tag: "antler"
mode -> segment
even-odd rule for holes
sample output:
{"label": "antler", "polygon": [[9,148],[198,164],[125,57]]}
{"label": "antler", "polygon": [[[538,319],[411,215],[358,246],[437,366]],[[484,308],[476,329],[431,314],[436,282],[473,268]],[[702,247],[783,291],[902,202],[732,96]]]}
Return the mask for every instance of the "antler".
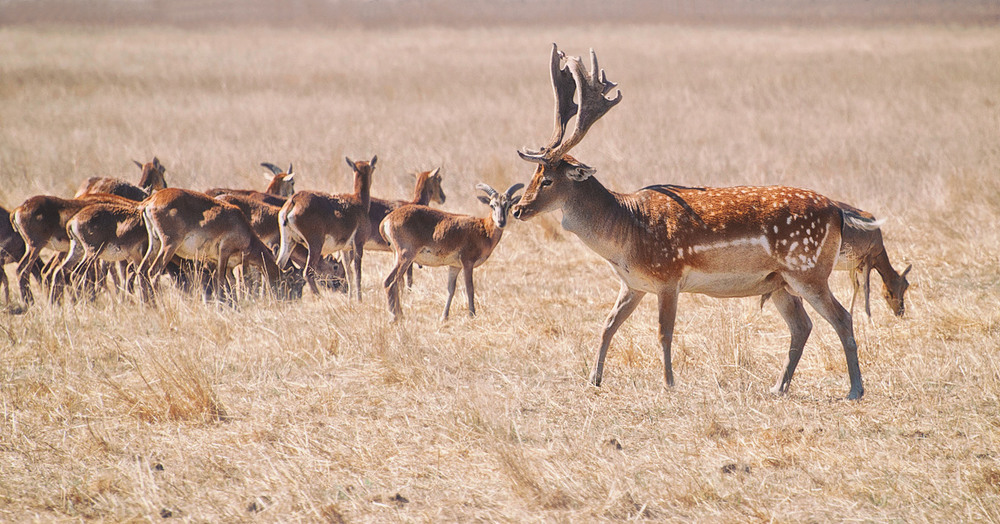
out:
{"label": "antler", "polygon": [[[555,97],[555,128],[549,145],[542,148],[538,151],[522,150],[518,152],[522,159],[538,163],[548,163],[559,159],[581,141],[591,126],[622,99],[621,90],[612,100],[605,95],[617,87],[616,83],[608,81],[604,70],[599,68],[596,53],[591,49],[591,70],[588,72],[580,57],[569,57],[565,67],[561,67],[561,59],[566,56],[553,44],[551,63],[551,71],[553,90]],[[569,121],[574,115],[578,118],[570,136],[566,141],[562,140]],[[580,90],[580,105],[575,104],[573,100],[576,90]],[[571,77],[574,83],[568,82]]]}

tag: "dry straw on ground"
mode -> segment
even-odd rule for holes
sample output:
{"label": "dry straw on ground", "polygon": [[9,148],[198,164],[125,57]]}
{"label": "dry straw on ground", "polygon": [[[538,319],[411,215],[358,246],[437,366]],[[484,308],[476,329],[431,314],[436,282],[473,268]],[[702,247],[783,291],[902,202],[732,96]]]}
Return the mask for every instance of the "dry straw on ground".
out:
{"label": "dry straw on ground", "polygon": [[[11,207],[34,193],[70,194],[81,179],[97,174],[135,178],[132,161],[159,156],[174,187],[262,186],[258,162],[295,163],[298,188],[345,192],[351,185],[342,157],[379,155],[374,194],[407,197],[410,171],[443,166],[448,209],[484,214],[472,195],[477,180],[499,187],[527,179],[531,170],[513,152],[548,137],[551,103],[545,62],[551,41],[576,54],[594,46],[625,97],[575,151],[611,189],[628,190],[663,182],[695,185],[784,184],[808,187],[884,216],[887,247],[897,264],[914,263],[906,319],[898,320],[873,296],[873,319],[855,318],[867,394],[860,403],[840,400],[848,388],[843,355],[832,329],[818,318],[790,394],[780,399],[765,394],[778,372],[789,334],[771,305],[684,295],[680,302],[674,359],[678,386],[665,392],[655,337],[654,301],[645,302],[616,337],[600,390],[585,384],[599,328],[618,291],[610,269],[551,218],[511,225],[493,258],[476,273],[479,317],[468,319],[459,300],[450,322],[437,321],[444,297],[444,270],[418,270],[403,324],[391,326],[380,284],[391,263],[384,253],[365,256],[363,303],[329,294],[292,303],[250,299],[228,308],[169,291],[155,308],[105,295],[95,303],[38,304],[24,315],[0,314],[0,521],[179,518],[194,521],[585,521],[600,520],[771,521],[1000,521],[1000,331],[998,259],[1000,252],[1000,33],[994,27],[790,28],[605,27],[356,30],[0,28],[0,202]],[[835,293],[847,297],[846,276],[835,274]]]}

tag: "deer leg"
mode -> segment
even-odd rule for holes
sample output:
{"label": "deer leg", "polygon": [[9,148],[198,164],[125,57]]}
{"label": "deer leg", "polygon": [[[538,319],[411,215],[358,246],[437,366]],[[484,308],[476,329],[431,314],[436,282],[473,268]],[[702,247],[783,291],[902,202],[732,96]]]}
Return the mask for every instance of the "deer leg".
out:
{"label": "deer leg", "polygon": [[786,393],[795,370],[803,351],[804,346],[811,332],[812,323],[805,311],[801,297],[792,296],[786,289],[781,289],[773,293],[774,303],[790,330],[791,337],[790,346],[784,365],[784,371],[770,391],[774,394],[781,394]]}
{"label": "deer leg", "polygon": [[787,279],[793,290],[803,297],[822,316],[833,326],[841,341],[844,350],[851,387],[847,398],[851,400],[860,399],[864,393],[857,351],[857,344],[854,337],[852,316],[835,298],[829,288],[825,279],[817,284],[806,283],[792,279]]}
{"label": "deer leg", "polygon": [[314,238],[306,239],[307,252],[307,258],[305,267],[303,272],[310,289],[314,295],[319,296],[320,292],[315,279],[315,273],[322,255],[322,248],[324,240],[321,236],[320,238]]}
{"label": "deer leg", "polygon": [[[870,305],[870,274],[872,269],[872,265],[866,262],[864,268],[864,282],[865,304],[865,309],[867,317],[871,320]],[[851,313],[853,316],[853,307]]]}
{"label": "deer leg", "polygon": [[406,253],[400,252],[396,252],[396,264],[384,282],[384,288],[386,289],[388,305],[390,311],[393,317],[393,323],[402,317],[402,312],[399,289],[400,277],[406,269],[412,265],[413,257]]}
{"label": "deer leg", "polygon": [[475,309],[474,296],[473,266],[472,263],[466,263],[463,268],[464,283],[468,302],[469,313],[470,317],[475,317],[476,313]]}
{"label": "deer leg", "polygon": [[448,268],[447,295],[446,302],[441,319],[443,321],[448,319],[450,308],[455,291],[456,290],[457,278],[462,268],[450,266]]}
{"label": "deer leg", "polygon": [[30,289],[30,280],[31,270],[35,265],[39,258],[40,248],[29,246],[26,250],[17,267],[17,272],[20,294],[22,299],[27,306],[33,303],[33,295]]}
{"label": "deer leg", "polygon": [[595,386],[600,387],[602,379],[604,362],[612,338],[622,324],[634,311],[646,293],[632,289],[623,281],[621,285],[620,292],[615,304],[607,316],[602,333],[600,346],[594,367],[590,375],[589,382]]}
{"label": "deer leg", "polygon": [[662,349],[664,364],[664,376],[666,387],[673,387],[674,381],[672,370],[671,352],[672,338],[676,316],[678,296],[679,292],[676,288],[671,290],[662,292],[658,295],[659,301],[659,313],[658,317],[659,324],[658,337]]}
{"label": "deer leg", "polygon": [[222,242],[219,247],[218,263],[216,267],[214,276],[215,280],[215,292],[217,300],[229,304],[233,304],[233,289],[229,286],[228,273],[228,263],[234,251]]}
{"label": "deer leg", "polygon": [[[353,250],[352,251],[352,260],[354,268],[354,284],[358,301],[361,302],[361,284],[363,247],[363,240],[359,240],[356,236]],[[350,296],[350,289],[349,291],[349,298]]]}
{"label": "deer leg", "polygon": [[10,294],[9,281],[6,273],[5,264],[6,260],[0,260],[0,287],[3,287],[4,291],[5,304],[9,304],[10,300]]}
{"label": "deer leg", "polygon": [[406,285],[407,289],[411,289],[413,284],[413,268],[412,264],[407,268],[406,273]]}

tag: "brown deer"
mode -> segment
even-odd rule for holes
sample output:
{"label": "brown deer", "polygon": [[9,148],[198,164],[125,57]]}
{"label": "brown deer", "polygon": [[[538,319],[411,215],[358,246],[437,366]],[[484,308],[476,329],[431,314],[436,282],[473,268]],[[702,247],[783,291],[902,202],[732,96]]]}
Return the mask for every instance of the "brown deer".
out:
{"label": "brown deer", "polygon": [[116,178],[102,177],[90,177],[76,190],[75,199],[87,194],[104,193],[118,195],[136,201],[141,201],[155,191],[167,187],[164,176],[165,169],[155,156],[152,162],[144,164],[132,160],[141,170],[141,174],[138,186]]}
{"label": "brown deer", "polygon": [[[69,250],[69,239],[66,234],[66,224],[75,214],[88,205],[99,202],[119,203],[127,205],[135,202],[120,196],[100,193],[83,195],[79,198],[67,199],[45,195],[31,197],[11,212],[11,222],[23,239],[26,247],[25,253],[19,262],[17,271],[21,296],[26,305],[33,302],[33,296],[29,284],[30,273],[38,261],[42,249],[47,248],[62,253]],[[57,254],[56,261],[61,263],[61,254]]]}
{"label": "brown deer", "polygon": [[884,244],[880,227],[866,229],[856,225],[858,221],[880,225],[872,214],[842,202],[834,203],[844,211],[846,216],[858,219],[853,221],[845,221],[840,252],[835,269],[846,270],[850,272],[853,291],[850,310],[852,314],[860,286],[858,276],[862,276],[864,283],[865,313],[870,317],[870,271],[875,268],[883,280],[883,295],[891,311],[898,317],[902,317],[905,312],[904,294],[909,286],[906,276],[913,267],[909,264],[902,273],[897,273],[890,263]]}
{"label": "brown deer", "polygon": [[[370,202],[369,219],[373,227],[377,226],[392,211],[406,204],[428,205],[432,202],[444,205],[446,197],[441,185],[440,167],[432,170],[413,174],[416,182],[412,199],[408,201],[400,200],[388,200],[372,197]],[[365,250],[392,252],[392,249],[382,236],[373,232],[366,243]],[[412,264],[406,271],[407,287],[412,286]]]}
{"label": "brown deer", "polygon": [[163,189],[153,194],[139,205],[147,231],[149,244],[138,271],[153,283],[175,255],[188,260],[205,260],[215,263],[214,288],[218,297],[227,298],[227,273],[230,268],[243,263],[248,263],[258,268],[265,274],[274,290],[281,291],[281,275],[272,253],[254,233],[245,215],[236,207],[219,201],[199,192],[180,189]]}
{"label": "brown deer", "polygon": [[[601,384],[605,357],[612,337],[648,292],[659,298],[659,338],[664,360],[664,378],[668,388],[674,384],[671,362],[671,346],[679,292],[707,294],[716,297],[744,297],[770,293],[791,331],[791,341],[783,372],[771,391],[786,393],[812,326],[803,306],[804,298],[834,327],[843,345],[851,387],[847,398],[859,399],[864,393],[851,317],[831,293],[827,283],[838,253],[845,220],[865,222],[845,215],[835,202],[812,191],[781,186],[765,187],[695,188],[668,185],[650,186],[633,193],[619,193],[608,190],[594,177],[596,170],[568,155],[594,123],[621,100],[621,91],[614,99],[606,96],[616,87],[599,68],[593,49],[589,73],[579,57],[568,58],[562,66],[563,55],[553,44],[550,66],[555,102],[555,127],[551,143],[537,151],[520,150],[520,157],[538,165],[522,200],[513,210],[514,217],[525,221],[541,213],[561,208],[563,227],[577,235],[585,244],[608,261],[621,281],[620,294],[604,325],[597,357],[589,380],[597,387]],[[576,121],[570,136],[563,140],[568,123],[575,115]],[[579,104],[574,103],[575,90],[579,90]]]}
{"label": "brown deer", "polygon": [[290,259],[294,244],[304,244],[308,251],[307,263],[304,272],[312,293],[319,294],[314,275],[322,255],[339,251],[348,251],[350,260],[345,259],[349,283],[349,294],[353,289],[359,301],[361,300],[361,263],[365,244],[370,234],[371,226],[368,216],[372,175],[377,161],[376,155],[369,161],[355,161],[345,158],[354,173],[354,193],[335,195],[312,191],[298,192],[287,200],[279,212],[280,244],[278,258],[278,266],[285,269]]}
{"label": "brown deer", "polygon": [[[280,245],[280,233],[278,225],[278,215],[286,198],[263,193],[251,192],[245,193],[235,192],[220,194],[214,198],[239,208],[247,217],[252,228],[264,244],[275,252]],[[343,264],[333,256],[327,255],[321,258],[317,266],[316,273],[320,284],[330,289],[346,292],[346,276]],[[300,268],[305,268],[309,251],[303,246],[295,243],[290,256],[291,262]],[[278,205],[271,204],[270,201],[279,201]]]}
{"label": "brown deer", "polygon": [[[11,221],[13,215],[5,208],[0,205],[0,285],[4,290],[4,303],[10,303],[10,296],[9,281],[4,267],[9,264],[18,262],[24,256],[26,248],[23,238],[15,229]],[[40,282],[42,265],[40,260],[36,260],[30,270],[30,274],[34,275]]]}
{"label": "brown deer", "polygon": [[[295,192],[294,185],[294,177],[293,166],[291,163],[287,171],[283,171],[277,166],[267,162],[259,164],[269,169],[271,173],[265,173],[264,176],[268,180],[268,184],[263,193],[253,190],[222,188],[212,188],[204,192],[213,197],[217,197],[223,194],[256,195],[266,194],[272,196],[281,197],[281,201],[277,205],[282,205],[284,198],[291,196]],[[277,200],[269,200],[265,199],[268,203],[275,204]]]}
{"label": "brown deer", "polygon": [[[83,208],[66,223],[66,233],[69,239],[69,250],[59,269],[60,277],[55,285],[62,286],[64,280],[73,280],[74,275],[85,272],[93,272],[94,268],[99,262],[120,263],[125,267],[138,268],[148,247],[148,235],[141,212],[136,204],[108,203],[94,203]],[[145,283],[144,279],[140,278],[140,285]],[[117,282],[116,274],[112,273]],[[88,280],[87,285],[93,284]]]}
{"label": "brown deer", "polygon": [[448,318],[459,272],[463,273],[470,317],[475,315],[473,269],[485,262],[501,239],[510,207],[520,201],[520,196],[513,196],[524,184],[515,184],[504,193],[498,193],[488,185],[480,183],[475,187],[485,192],[489,197],[478,196],[479,200],[491,207],[492,212],[488,218],[477,218],[445,212],[423,205],[411,204],[402,206],[391,212],[383,219],[379,227],[382,236],[395,252],[395,265],[384,282],[390,311],[394,322],[403,316],[399,294],[399,281],[414,262],[427,266],[449,266],[448,293],[441,320]]}

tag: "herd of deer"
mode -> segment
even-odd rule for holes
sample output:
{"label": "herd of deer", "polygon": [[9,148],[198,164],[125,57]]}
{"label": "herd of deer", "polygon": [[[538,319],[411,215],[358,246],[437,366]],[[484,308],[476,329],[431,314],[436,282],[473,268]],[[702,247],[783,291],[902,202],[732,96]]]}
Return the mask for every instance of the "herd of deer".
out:
{"label": "herd of deer", "polygon": [[[383,283],[393,321],[402,316],[399,287],[405,275],[412,284],[412,264],[450,267],[443,318],[447,318],[460,271],[463,275],[470,315],[475,315],[473,270],[488,259],[500,239],[509,213],[521,221],[554,209],[562,211],[562,225],[609,262],[621,282],[619,295],[605,322],[590,382],[600,386],[605,357],[614,334],[649,292],[659,300],[659,334],[666,386],[672,386],[671,345],[679,292],[725,297],[761,296],[761,307],[770,297],[790,329],[791,340],[783,371],[771,391],[785,393],[813,326],[802,304],[806,300],[837,332],[846,355],[851,400],[864,394],[851,315],[831,293],[828,282],[832,269],[849,269],[853,281],[852,312],[859,290],[858,275],[864,278],[865,310],[869,314],[869,279],[872,268],[882,276],[884,297],[895,315],[903,316],[908,267],[901,274],[892,269],[884,247],[879,223],[871,214],[808,190],[781,186],[712,188],[654,184],[633,193],[610,192],[594,177],[596,170],[569,155],[594,123],[619,102],[623,95],[608,96],[618,85],[608,81],[592,50],[589,72],[580,57],[568,57],[552,45],[550,70],[555,102],[553,137],[539,150],[518,150],[522,159],[538,165],[522,197],[518,183],[501,193],[482,183],[476,186],[493,212],[487,218],[475,218],[430,208],[430,202],[445,203],[439,170],[418,173],[411,201],[382,200],[369,195],[377,159],[347,162],[354,174],[354,192],[334,195],[313,191],[295,192],[293,166],[286,171],[267,163],[269,183],[265,191],[213,189],[204,192],[166,187],[163,165],[156,158],[143,166],[138,186],[108,177],[87,179],[72,199],[32,196],[0,222],[0,282],[9,303],[9,286],[3,266],[16,261],[20,293],[26,305],[32,303],[30,277],[46,283],[51,299],[58,301],[68,284],[95,293],[110,275],[117,288],[138,292],[143,300],[154,300],[160,274],[168,270],[177,283],[190,282],[190,275],[213,274],[203,289],[225,300],[230,294],[236,266],[256,266],[278,296],[299,295],[306,282],[316,295],[319,283],[361,299],[361,262],[365,250],[393,251],[396,263]],[[57,252],[43,268],[39,255],[44,247]],[[330,255],[343,252],[342,263]]]}

